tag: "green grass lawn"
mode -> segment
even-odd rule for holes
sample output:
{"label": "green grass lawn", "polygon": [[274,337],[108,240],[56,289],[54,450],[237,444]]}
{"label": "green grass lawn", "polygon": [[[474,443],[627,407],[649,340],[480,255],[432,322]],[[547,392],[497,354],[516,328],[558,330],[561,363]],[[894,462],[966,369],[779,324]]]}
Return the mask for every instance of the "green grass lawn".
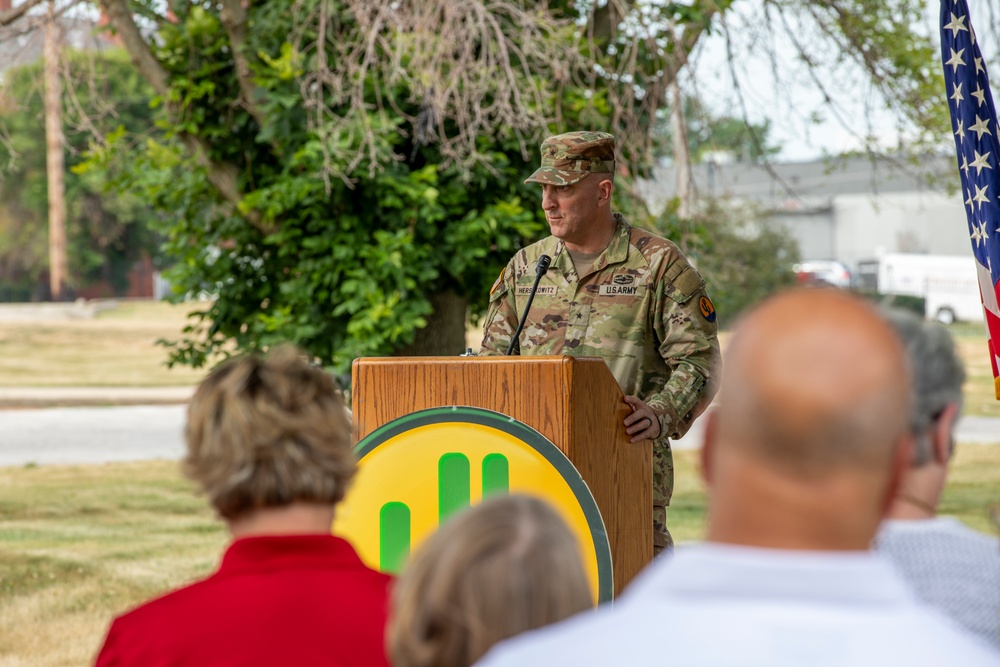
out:
{"label": "green grass lawn", "polygon": [[994,381],[984,326],[980,324],[958,323],[949,327],[965,365],[968,378],[964,387],[965,399],[964,413],[970,415],[1000,417],[1000,403],[995,396]]}
{"label": "green grass lawn", "polygon": [[[0,629],[0,666],[82,665],[92,661],[112,617],[154,595],[212,572],[228,539],[224,529],[192,486],[181,477],[176,461],[97,465],[0,468]],[[942,509],[980,531],[993,532],[987,508],[1000,503],[1000,447],[960,445]],[[696,452],[676,452],[676,492],[667,519],[678,542],[702,539],[705,497],[696,470]]]}
{"label": "green grass lawn", "polygon": [[0,665],[81,665],[91,663],[113,615],[155,594],[212,571],[226,540],[224,529],[179,472],[177,462],[144,462],[90,466],[0,468],[0,629]]}
{"label": "green grass lawn", "polygon": [[[0,387],[21,386],[178,386],[197,384],[205,375],[206,370],[183,367],[166,368],[167,352],[155,343],[159,338],[176,339],[187,322],[187,313],[204,305],[193,303],[175,305],[151,301],[122,301],[116,309],[104,311],[92,319],[55,321],[34,323],[16,322],[0,322]],[[968,371],[965,414],[1000,417],[1000,401],[995,400],[992,375],[983,325],[957,324],[950,327]],[[468,345],[476,350],[481,340],[481,325],[467,330]],[[724,348],[729,334],[720,336]]]}
{"label": "green grass lawn", "polygon": [[187,313],[198,308],[199,304],[173,304],[151,301],[122,301],[116,309],[103,311],[91,319],[61,320],[30,322],[0,322],[0,386],[172,386],[197,384],[206,372],[184,367],[166,368],[167,350],[155,343],[160,338],[176,339],[187,322]]}

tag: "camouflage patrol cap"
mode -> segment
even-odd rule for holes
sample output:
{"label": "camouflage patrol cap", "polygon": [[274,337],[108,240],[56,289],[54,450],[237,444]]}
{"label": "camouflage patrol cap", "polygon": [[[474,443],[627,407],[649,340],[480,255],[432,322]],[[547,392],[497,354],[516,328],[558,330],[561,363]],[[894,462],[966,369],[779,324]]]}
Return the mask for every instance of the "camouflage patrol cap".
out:
{"label": "camouflage patrol cap", "polygon": [[572,184],[582,179],[589,173],[606,173],[613,174],[615,170],[615,135],[602,132],[588,131],[576,131],[548,137],[541,145],[541,166],[524,183],[534,182],[559,186]]}

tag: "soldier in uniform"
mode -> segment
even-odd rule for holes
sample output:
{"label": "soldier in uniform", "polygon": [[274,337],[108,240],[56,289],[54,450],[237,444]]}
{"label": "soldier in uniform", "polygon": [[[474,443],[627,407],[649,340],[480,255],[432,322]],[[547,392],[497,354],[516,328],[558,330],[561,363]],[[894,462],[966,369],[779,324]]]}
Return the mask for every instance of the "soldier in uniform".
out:
{"label": "soldier in uniform", "polygon": [[598,356],[606,360],[633,411],[624,420],[631,441],[653,440],[654,552],[673,547],[665,517],[673,488],[673,465],[669,439],[682,436],[712,398],[719,357],[715,308],[706,292],[704,280],[672,242],[630,225],[621,214],[611,212],[615,167],[615,137],[603,132],[571,132],[547,138],[541,146],[541,167],[526,181],[542,184],[542,204],[552,235],[516,253],[492,287],[481,355],[504,355],[527,303],[539,257],[545,253],[552,258],[551,268],[542,279],[523,330],[513,349],[518,354]]}

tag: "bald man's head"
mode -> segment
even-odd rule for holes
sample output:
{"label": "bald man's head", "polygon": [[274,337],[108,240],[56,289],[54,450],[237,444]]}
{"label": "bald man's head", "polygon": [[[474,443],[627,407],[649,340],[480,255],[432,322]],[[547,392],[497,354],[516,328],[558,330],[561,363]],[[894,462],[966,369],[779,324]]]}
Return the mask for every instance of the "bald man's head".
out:
{"label": "bald man's head", "polygon": [[855,297],[837,290],[795,290],[771,299],[750,313],[738,328],[727,351],[719,409],[715,421],[718,455],[730,447],[748,459],[757,460],[786,475],[808,479],[850,469],[888,475],[893,454],[907,428],[909,415],[909,380],[905,354],[898,338],[875,309]]}

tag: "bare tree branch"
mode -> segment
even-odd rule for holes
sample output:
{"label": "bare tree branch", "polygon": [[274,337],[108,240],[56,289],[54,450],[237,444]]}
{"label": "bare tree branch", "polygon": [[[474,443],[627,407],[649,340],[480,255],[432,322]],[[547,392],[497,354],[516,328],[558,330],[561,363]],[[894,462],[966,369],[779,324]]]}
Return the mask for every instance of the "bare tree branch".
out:
{"label": "bare tree branch", "polygon": [[[345,26],[329,0],[314,3],[299,2],[295,6],[296,25],[291,34],[297,53],[315,63],[300,81],[311,130],[319,134],[324,155],[324,178],[338,177],[348,182],[350,173],[364,163],[371,174],[401,157],[391,150],[401,132],[413,151],[433,143],[445,162],[465,168],[476,164],[491,169],[490,157],[482,155],[482,137],[498,133],[518,140],[526,158],[528,142],[552,123],[560,102],[552,89],[569,80],[572,71],[585,68],[574,40],[575,26],[569,21],[558,21],[545,11],[510,0],[346,0],[357,26]],[[390,118],[401,115],[407,123],[402,127]]]}
{"label": "bare tree branch", "polygon": [[[169,75],[156,58],[141,34],[127,5],[125,0],[100,0],[100,4],[137,68],[160,96],[167,98],[169,91]],[[209,158],[209,144],[195,135],[184,132],[178,135],[188,149],[205,169],[208,181],[232,207],[265,233],[272,231],[264,225],[258,211],[241,212],[240,207],[243,198],[238,185],[238,168],[231,163],[216,161]],[[166,104],[171,113],[180,117],[181,111],[176,104],[167,99]]]}
{"label": "bare tree branch", "polygon": [[262,112],[256,104],[256,87],[252,79],[249,62],[246,55],[247,23],[247,11],[243,4],[244,0],[221,0],[220,19],[228,35],[234,62],[236,75],[241,93],[239,103],[254,119],[261,128],[265,124]]}
{"label": "bare tree branch", "polygon": [[45,0],[24,0],[26,1],[17,6],[5,11],[0,11],[0,26],[5,26],[10,24],[17,20],[32,8],[42,3]]}
{"label": "bare tree branch", "polygon": [[[597,76],[586,84],[593,88],[607,86],[609,107],[612,111],[611,126],[624,146],[630,147],[632,161],[641,165],[646,163],[652,144],[650,128],[658,111],[666,104],[666,91],[681,70],[687,66],[690,53],[712,24],[716,16],[729,8],[734,0],[700,0],[688,8],[700,15],[698,21],[683,21],[684,29],[676,39],[670,37],[663,24],[663,17],[643,12],[643,5],[619,0],[612,14],[618,17],[614,28],[621,34],[604,45],[599,38],[608,28],[588,28],[589,52],[596,54],[592,66]],[[596,9],[590,21],[597,23],[608,20],[605,13]],[[614,71],[607,71],[604,66],[617,66]]]}
{"label": "bare tree branch", "polygon": [[[0,19],[0,42],[7,40],[25,36],[36,32],[47,23],[49,14],[28,14],[26,9],[5,23]],[[83,2],[83,0],[70,0],[61,6],[56,8],[51,14],[56,19],[60,18],[70,10]],[[47,0],[31,0],[11,11],[12,14],[24,7],[37,5]]]}
{"label": "bare tree branch", "polygon": [[101,7],[140,72],[147,80],[158,95],[166,96],[169,91],[168,73],[161,65],[151,51],[134,20],[125,0],[100,0]]}

